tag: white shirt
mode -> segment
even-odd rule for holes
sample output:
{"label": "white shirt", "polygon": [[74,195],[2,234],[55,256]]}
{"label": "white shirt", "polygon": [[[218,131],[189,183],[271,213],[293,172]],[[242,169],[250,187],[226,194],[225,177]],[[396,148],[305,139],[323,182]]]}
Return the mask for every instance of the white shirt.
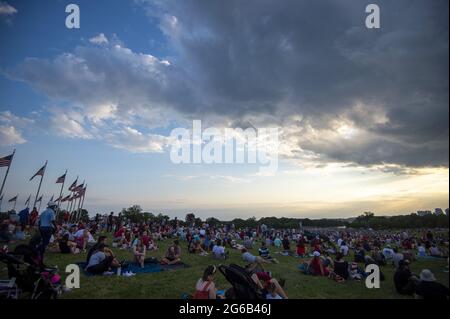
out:
{"label": "white shirt", "polygon": [[219,246],[215,245],[212,250],[214,255],[221,255],[225,253],[225,248],[223,246]]}
{"label": "white shirt", "polygon": [[349,247],[346,245],[344,245],[340,247],[340,249],[343,255],[346,256],[348,255]]}

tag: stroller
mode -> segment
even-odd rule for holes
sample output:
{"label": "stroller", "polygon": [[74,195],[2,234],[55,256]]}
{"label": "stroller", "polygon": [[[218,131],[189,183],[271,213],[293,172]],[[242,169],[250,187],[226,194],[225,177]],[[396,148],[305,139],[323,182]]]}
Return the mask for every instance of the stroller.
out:
{"label": "stroller", "polygon": [[233,286],[234,294],[235,299],[265,299],[263,294],[261,290],[258,286],[253,280],[247,270],[239,266],[234,264],[230,264],[229,266],[221,265],[218,267],[219,271],[223,274],[227,281]]}
{"label": "stroller", "polygon": [[56,299],[62,290],[61,279],[60,275],[57,273],[58,269],[47,267],[40,262],[37,255],[29,245],[20,245],[15,248],[14,253],[4,253],[0,254],[0,261],[7,265],[8,277],[10,280],[15,278],[15,285],[14,289],[18,289],[21,292],[30,293],[30,299]]}

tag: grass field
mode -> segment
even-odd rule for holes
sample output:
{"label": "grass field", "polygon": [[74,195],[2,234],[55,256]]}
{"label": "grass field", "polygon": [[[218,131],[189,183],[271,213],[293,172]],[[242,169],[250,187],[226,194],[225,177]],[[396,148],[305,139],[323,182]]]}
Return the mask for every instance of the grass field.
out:
{"label": "grass field", "polygon": [[[218,260],[214,260],[209,256],[201,256],[188,254],[186,250],[186,243],[182,243],[182,260],[191,268],[156,273],[138,274],[133,277],[103,276],[86,277],[83,273],[81,276],[80,289],[75,289],[62,295],[60,298],[180,298],[183,293],[192,293],[196,282],[201,276],[206,266],[210,264],[218,264]],[[270,270],[275,278],[286,278],[286,284],[285,288],[289,298],[341,298],[345,299],[366,298],[408,298],[395,293],[393,282],[394,267],[390,265],[382,267],[381,271],[385,274],[386,280],[381,282],[381,289],[366,289],[364,282],[350,281],[343,283],[337,283],[329,279],[304,275],[296,267],[302,259],[274,254],[275,250],[273,246],[270,253],[279,260],[279,264],[269,264],[265,268]],[[411,263],[411,269],[417,274],[426,267],[432,271],[440,282],[448,286],[449,282],[449,274],[443,270],[447,267],[447,260],[422,260]],[[66,265],[86,260],[86,254],[69,255],[47,252],[46,257],[46,265],[57,265],[61,271],[61,275],[65,278],[64,272]],[[148,253],[148,256],[153,256],[160,259],[171,240],[159,241],[159,251]],[[223,263],[233,263],[244,265],[239,252],[235,250],[230,250],[230,258]],[[219,289],[225,289],[231,286],[218,271],[215,281]],[[119,259],[132,260],[132,253],[127,250],[113,249]],[[1,265],[0,278],[5,278],[6,274],[4,265]],[[252,253],[257,254],[256,247]]]}

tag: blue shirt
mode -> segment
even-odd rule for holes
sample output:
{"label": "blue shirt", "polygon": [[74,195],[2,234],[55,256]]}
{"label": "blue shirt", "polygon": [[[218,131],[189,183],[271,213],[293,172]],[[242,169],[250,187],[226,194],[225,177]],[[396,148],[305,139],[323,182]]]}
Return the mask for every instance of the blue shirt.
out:
{"label": "blue shirt", "polygon": [[29,210],[30,209],[26,208],[21,211],[20,211],[18,215],[19,215],[20,221],[22,223],[26,223],[28,222],[29,214]]}
{"label": "blue shirt", "polygon": [[50,208],[48,208],[40,215],[39,219],[40,223],[40,227],[53,227],[53,226],[52,222],[55,221],[55,215],[54,211]]}

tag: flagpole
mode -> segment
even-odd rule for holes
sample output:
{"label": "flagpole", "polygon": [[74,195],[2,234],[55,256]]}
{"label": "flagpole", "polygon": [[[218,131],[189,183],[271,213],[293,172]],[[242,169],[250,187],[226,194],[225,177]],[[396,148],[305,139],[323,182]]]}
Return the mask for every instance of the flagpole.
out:
{"label": "flagpole", "polygon": [[83,209],[85,196],[87,187],[87,183],[86,185],[83,192],[83,197],[81,207],[81,209]]}
{"label": "flagpole", "polygon": [[38,211],[40,211],[42,202],[42,198],[39,202],[39,207]]}
{"label": "flagpole", "polygon": [[12,160],[13,160],[16,149],[15,148],[12,154],[11,162],[9,164],[5,175],[0,189],[0,197],[3,193],[3,191],[6,180],[7,177],[10,169],[11,163],[12,165]]}
{"label": "flagpole", "polygon": [[[39,182],[38,190],[36,194],[35,200],[33,206],[34,207],[35,207],[39,194],[43,178],[44,177],[47,164],[48,161],[46,161],[44,166],[44,168],[45,166],[44,171],[41,177],[40,184]],[[39,211],[41,206],[41,204],[39,207]]]}
{"label": "flagpole", "polygon": [[26,204],[28,205],[25,207],[29,208],[31,199],[31,193],[28,199]]}
{"label": "flagpole", "polygon": [[58,204],[58,211],[60,207],[61,200],[63,189],[65,182],[67,172],[67,168],[64,175],[64,177],[65,175],[64,180],[62,184],[59,197]]}
{"label": "flagpole", "polygon": [[2,194],[0,194],[0,212],[2,212],[1,208],[2,204],[3,198]]}

